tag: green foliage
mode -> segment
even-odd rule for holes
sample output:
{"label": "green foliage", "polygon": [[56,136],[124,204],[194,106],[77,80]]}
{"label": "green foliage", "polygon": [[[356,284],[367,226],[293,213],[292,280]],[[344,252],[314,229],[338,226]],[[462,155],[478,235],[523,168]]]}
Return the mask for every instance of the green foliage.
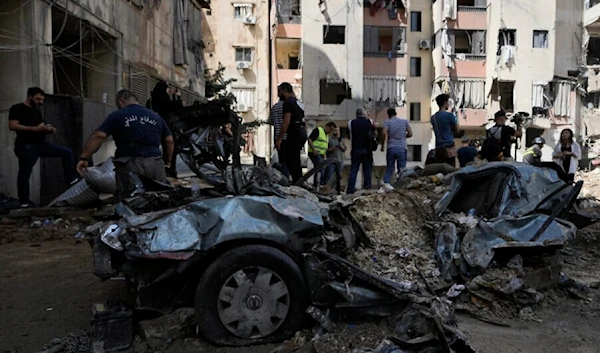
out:
{"label": "green foliage", "polygon": [[221,102],[230,106],[234,104],[236,100],[235,96],[228,90],[228,86],[233,82],[238,81],[232,78],[228,79],[225,79],[224,76],[225,67],[219,62],[217,70],[215,70],[213,74],[209,69],[205,69],[205,95],[207,98]]}

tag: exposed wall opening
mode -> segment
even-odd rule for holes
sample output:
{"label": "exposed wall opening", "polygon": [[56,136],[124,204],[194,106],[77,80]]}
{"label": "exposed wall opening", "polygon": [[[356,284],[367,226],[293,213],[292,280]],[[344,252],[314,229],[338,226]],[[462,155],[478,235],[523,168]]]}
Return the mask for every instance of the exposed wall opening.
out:
{"label": "exposed wall opening", "polygon": [[55,7],[52,10],[52,33],[61,33],[52,47],[53,61],[54,85],[54,94],[82,97],[113,104],[116,91],[116,79],[119,74],[117,68],[117,60],[116,39],[96,27],[75,17],[65,14],[63,9]]}
{"label": "exposed wall opening", "polygon": [[391,55],[398,56],[405,54],[406,33],[406,29],[402,27],[380,26],[364,26],[363,49],[365,56],[375,56],[388,55],[391,51]]}
{"label": "exposed wall opening", "polygon": [[516,46],[516,30],[510,29],[503,29],[499,31],[498,38],[498,42],[497,55],[501,55],[501,48],[505,46]]}
{"label": "exposed wall opening", "polygon": [[514,91],[515,81],[503,81],[499,82],[494,79],[491,96],[493,101],[499,101],[500,108],[506,112],[514,112]]}
{"label": "exposed wall opening", "polygon": [[407,161],[410,162],[421,162],[422,160],[422,146],[420,145],[408,145],[407,148]]}
{"label": "exposed wall opening", "polygon": [[345,26],[337,26],[323,25],[323,44],[345,44]]}
{"label": "exposed wall opening", "polygon": [[411,103],[410,104],[410,121],[420,121],[421,119],[421,103],[419,102],[413,102]]}
{"label": "exposed wall opening", "polygon": [[351,91],[351,87],[344,81],[340,83],[333,83],[329,82],[325,79],[321,79],[320,82],[319,92],[320,96],[320,104],[331,105],[338,105],[342,103],[344,99],[351,99],[352,95]]}
{"label": "exposed wall opening", "polygon": [[533,48],[548,48],[548,31],[542,30],[534,30],[533,33]]}
{"label": "exposed wall opening", "polygon": [[600,63],[600,38],[596,37],[591,37],[588,44],[587,49],[587,65],[599,65]]}
{"label": "exposed wall opening", "polygon": [[455,54],[467,54],[477,56],[485,56],[486,52],[485,31],[471,30],[454,30],[449,33],[450,37],[451,45],[453,49]]}
{"label": "exposed wall opening", "polygon": [[276,41],[276,60],[278,69],[290,69],[295,70],[300,68],[301,43],[301,39],[277,38]]}
{"label": "exposed wall opening", "polygon": [[277,9],[278,23],[301,23],[301,0],[277,0]]}
{"label": "exposed wall opening", "polygon": [[[459,7],[484,7],[484,9],[487,5],[486,0],[457,0],[457,4]],[[458,9],[461,10],[460,8]]]}

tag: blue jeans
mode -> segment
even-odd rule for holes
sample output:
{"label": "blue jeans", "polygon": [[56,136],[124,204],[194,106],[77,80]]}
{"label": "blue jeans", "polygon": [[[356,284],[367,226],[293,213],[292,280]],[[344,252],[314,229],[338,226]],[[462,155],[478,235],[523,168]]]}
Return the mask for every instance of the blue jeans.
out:
{"label": "blue jeans", "polygon": [[14,150],[19,162],[19,168],[17,181],[18,191],[18,196],[21,204],[29,203],[30,189],[29,180],[34,166],[39,158],[61,158],[65,178],[67,183],[71,182],[75,177],[75,169],[72,151],[66,147],[58,146],[47,143],[37,145],[23,144],[16,145]]}
{"label": "blue jeans", "polygon": [[338,163],[329,164],[326,168],[325,174],[326,176],[325,178],[328,185],[332,185],[336,183],[338,181],[333,180],[334,177],[336,177],[335,171],[337,170],[337,171],[341,178],[341,174],[343,169],[343,163],[341,162],[336,162]]}
{"label": "blue jeans", "polygon": [[406,167],[406,160],[407,152],[405,148],[399,147],[388,147],[386,157],[387,164],[384,176],[384,183],[390,183],[393,172],[395,167],[397,167],[397,173],[399,177],[402,173],[402,169]]}
{"label": "blue jeans", "polygon": [[363,149],[355,149],[351,151],[351,164],[350,173],[348,181],[347,194],[351,194],[355,192],[355,187],[357,175],[361,164],[363,168],[363,189],[370,189],[372,186],[372,172],[373,156],[371,151],[365,148]]}
{"label": "blue jeans", "polygon": [[[322,155],[317,154],[313,153],[309,153],[308,155],[310,159],[314,166],[315,167],[316,167],[324,161],[324,159]],[[325,185],[326,183],[326,175],[325,170],[321,170],[314,174],[315,185],[316,184],[317,176],[320,175],[320,185]]]}

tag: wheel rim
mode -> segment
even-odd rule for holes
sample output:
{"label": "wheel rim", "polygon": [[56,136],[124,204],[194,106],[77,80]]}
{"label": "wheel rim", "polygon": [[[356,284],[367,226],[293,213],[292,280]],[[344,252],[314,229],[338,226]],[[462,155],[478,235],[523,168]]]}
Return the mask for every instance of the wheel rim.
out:
{"label": "wheel rim", "polygon": [[225,281],[219,293],[217,308],[220,321],[229,332],[241,338],[251,339],[262,338],[270,335],[276,331],[285,320],[288,314],[290,298],[288,287],[281,277],[274,272],[264,267],[247,267],[236,272]]}

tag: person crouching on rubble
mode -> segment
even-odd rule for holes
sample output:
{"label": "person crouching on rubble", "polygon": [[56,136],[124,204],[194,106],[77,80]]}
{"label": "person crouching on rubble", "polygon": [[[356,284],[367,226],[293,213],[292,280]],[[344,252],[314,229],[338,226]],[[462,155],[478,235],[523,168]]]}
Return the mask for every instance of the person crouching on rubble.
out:
{"label": "person crouching on rubble", "polygon": [[436,97],[436,102],[440,110],[431,117],[431,124],[432,124],[436,139],[435,149],[436,161],[439,163],[446,163],[455,168],[457,152],[454,142],[454,133],[458,133],[458,120],[455,114],[447,111],[449,108],[449,95],[445,94],[441,94]]}
{"label": "person crouching on rubble", "polygon": [[[308,138],[309,151],[308,155],[315,168],[324,161],[329,145],[329,136],[337,126],[334,122],[328,122],[325,127],[316,127],[311,133]],[[317,174],[320,174],[320,187],[326,187],[326,175],[325,170],[320,170],[314,177],[316,181],[317,178]]]}
{"label": "person crouching on rubble", "polygon": [[457,150],[457,154],[459,162],[461,168],[474,163],[479,154],[479,152],[476,147],[472,145],[469,137],[465,135],[461,139],[462,147]]}
{"label": "person crouching on rubble", "polygon": [[[165,168],[170,166],[174,148],[174,143],[172,135],[165,121],[156,113],[140,105],[135,95],[130,90],[120,90],[116,96],[116,103],[120,110],[111,113],[98,129],[89,137],[85,144],[77,166],[77,171],[82,175],[86,169],[90,158],[99,148],[109,135],[113,135],[117,148],[114,161],[115,167],[118,200],[122,200],[127,197],[131,190],[129,174],[134,172],[147,178],[166,183],[167,179]],[[162,158],[160,147],[162,142],[163,149]]]}
{"label": "person crouching on rubble", "polygon": [[534,139],[531,147],[529,147],[523,155],[523,162],[530,165],[539,166],[541,165],[542,149],[544,147],[545,141],[543,138],[538,136]]}
{"label": "person crouching on rubble", "polygon": [[574,178],[582,152],[581,147],[574,139],[574,135],[572,129],[565,129],[561,131],[560,140],[554,150],[553,159],[563,170],[566,175],[566,182],[573,182]]}

